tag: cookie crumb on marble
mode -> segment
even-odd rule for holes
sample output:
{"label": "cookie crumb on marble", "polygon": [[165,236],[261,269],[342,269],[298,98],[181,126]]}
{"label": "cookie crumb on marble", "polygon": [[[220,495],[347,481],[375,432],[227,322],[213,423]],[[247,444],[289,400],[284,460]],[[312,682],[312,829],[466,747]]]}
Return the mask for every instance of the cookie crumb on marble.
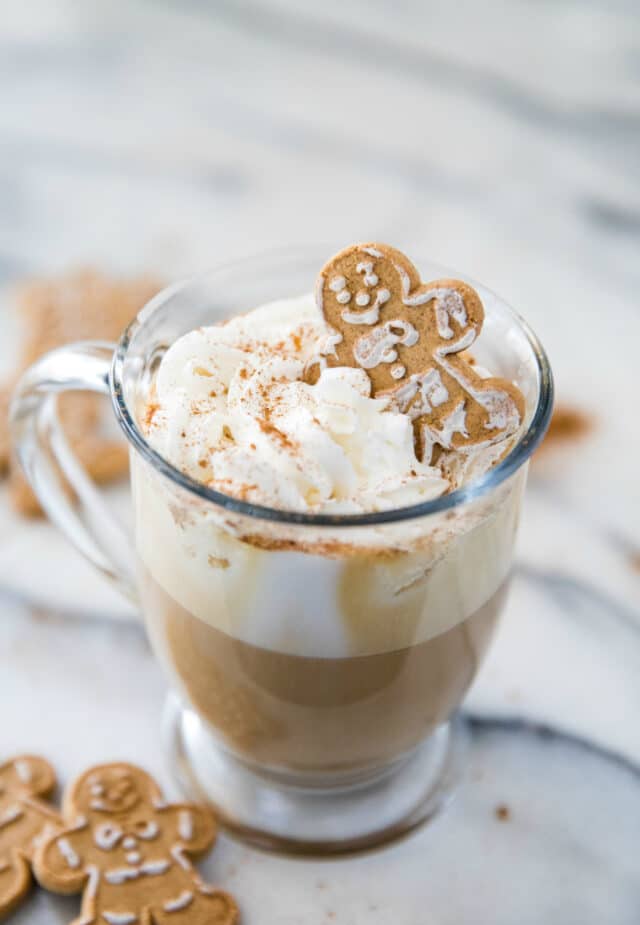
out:
{"label": "cookie crumb on marble", "polygon": [[553,412],[548,431],[536,454],[540,455],[551,449],[577,442],[585,438],[595,427],[595,421],[594,417],[578,407],[567,404],[558,404]]}
{"label": "cookie crumb on marble", "polygon": [[494,814],[497,820],[501,822],[505,822],[510,821],[511,817],[511,811],[507,804],[500,804],[494,808]]}

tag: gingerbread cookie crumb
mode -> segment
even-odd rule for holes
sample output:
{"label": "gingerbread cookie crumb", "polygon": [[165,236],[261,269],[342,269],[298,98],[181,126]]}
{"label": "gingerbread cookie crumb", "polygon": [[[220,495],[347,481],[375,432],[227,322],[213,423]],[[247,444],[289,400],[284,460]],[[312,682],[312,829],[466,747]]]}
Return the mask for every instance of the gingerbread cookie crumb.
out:
{"label": "gingerbread cookie crumb", "polygon": [[629,554],[628,560],[632,570],[636,572],[640,573],[640,550],[634,550]]}
{"label": "gingerbread cookie crumb", "polygon": [[593,429],[595,425],[595,421],[593,417],[581,409],[567,404],[560,404],[555,407],[547,434],[537,453],[543,453],[558,446],[577,442],[585,438]]}
{"label": "gingerbread cookie crumb", "polygon": [[509,807],[505,804],[500,804],[495,807],[494,814],[497,820],[501,822],[505,822],[510,821],[511,817],[511,811]]}
{"label": "gingerbread cookie crumb", "polygon": [[11,445],[8,425],[10,401],[15,383],[13,383],[0,387],[0,477],[6,475],[9,469],[11,450]]}

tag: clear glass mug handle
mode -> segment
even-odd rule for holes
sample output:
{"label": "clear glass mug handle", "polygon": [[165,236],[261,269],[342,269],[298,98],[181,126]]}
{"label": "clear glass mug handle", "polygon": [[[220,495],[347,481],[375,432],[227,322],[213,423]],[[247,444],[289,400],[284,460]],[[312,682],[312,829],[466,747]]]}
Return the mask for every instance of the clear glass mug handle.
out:
{"label": "clear glass mug handle", "polygon": [[57,396],[66,391],[92,391],[108,396],[110,392],[109,376],[115,345],[104,342],[84,342],[63,347],[46,354],[27,370],[18,384],[11,407],[11,431],[14,448],[28,480],[48,516],[74,546],[129,599],[136,602],[133,552],[131,539],[124,527],[117,520],[70,448],[59,422],[57,412]]}

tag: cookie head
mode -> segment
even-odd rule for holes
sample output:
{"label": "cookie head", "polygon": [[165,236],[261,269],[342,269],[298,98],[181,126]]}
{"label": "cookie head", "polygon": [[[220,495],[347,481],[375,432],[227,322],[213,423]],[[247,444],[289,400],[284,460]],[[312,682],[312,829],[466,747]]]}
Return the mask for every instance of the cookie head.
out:
{"label": "cookie head", "polygon": [[387,245],[372,243],[351,246],[334,256],[319,273],[316,290],[316,300],[331,332],[319,355],[310,362],[306,378],[308,382],[315,382],[324,366],[353,366],[365,369],[371,382],[372,395],[393,390],[416,374],[425,373],[433,364],[433,351],[440,345],[457,344],[461,339],[469,347],[482,327],[483,311],[480,299],[471,287],[458,280],[440,280],[423,285],[416,267],[401,252]]}
{"label": "cookie head", "polygon": [[54,789],[56,782],[55,772],[49,763],[40,757],[24,755],[0,765],[0,800],[8,794],[31,796],[46,796]]}
{"label": "cookie head", "polygon": [[324,267],[319,274],[316,293],[318,305],[329,325],[346,336],[348,341],[353,329],[373,326],[398,316],[402,309],[402,297],[405,287],[413,288],[418,279],[417,271],[404,256],[394,249],[382,245],[363,244],[350,247],[338,253]]}
{"label": "cookie head", "polygon": [[113,764],[93,768],[77,781],[68,798],[69,802],[75,811],[82,814],[96,813],[106,815],[114,815],[127,814],[136,809],[151,805],[160,798],[160,793],[154,781],[144,772],[127,765]]}

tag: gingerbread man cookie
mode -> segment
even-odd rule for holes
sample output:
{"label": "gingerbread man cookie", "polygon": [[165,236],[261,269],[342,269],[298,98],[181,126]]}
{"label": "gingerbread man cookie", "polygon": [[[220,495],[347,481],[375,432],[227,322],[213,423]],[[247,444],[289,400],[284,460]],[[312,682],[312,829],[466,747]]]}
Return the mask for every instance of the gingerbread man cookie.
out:
{"label": "gingerbread man cookie", "polygon": [[314,383],[325,366],[356,366],[368,372],[373,396],[389,395],[393,407],[411,416],[421,457],[430,462],[436,445],[445,450],[457,450],[502,442],[517,431],[524,415],[524,401],[519,389],[505,378],[482,378],[463,357],[480,333],[484,318],[483,305],[476,291],[464,281],[448,279],[422,283],[415,267],[400,251],[383,244],[357,244],[338,253],[320,270],[315,297],[331,331],[319,354],[307,364],[306,382]]}
{"label": "gingerbread man cookie", "polygon": [[204,853],[214,843],[216,831],[213,815],[206,808],[190,804],[167,804],[154,780],[138,767],[123,763],[115,763],[90,768],[71,787],[65,798],[63,812],[66,828],[43,841],[38,847],[34,868],[38,881],[47,889],[64,894],[82,893],[82,914],[73,925],[219,925],[234,925],[238,919],[238,908],[231,896],[204,883],[190,863],[189,857]]}
{"label": "gingerbread man cookie", "polygon": [[42,758],[30,756],[19,756],[0,765],[0,919],[15,908],[27,892],[31,883],[31,866],[37,840],[51,827],[60,826],[63,822],[52,807],[38,798],[48,796],[56,785],[55,774],[51,766]]}

